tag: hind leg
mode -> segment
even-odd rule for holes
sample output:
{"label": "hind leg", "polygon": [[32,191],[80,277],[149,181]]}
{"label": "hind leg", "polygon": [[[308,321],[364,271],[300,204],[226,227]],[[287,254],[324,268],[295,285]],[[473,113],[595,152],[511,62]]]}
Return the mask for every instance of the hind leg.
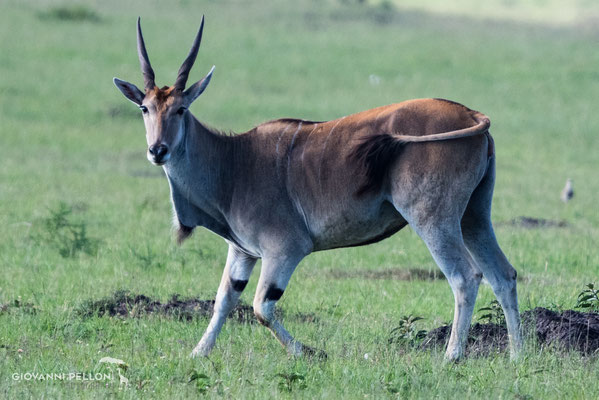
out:
{"label": "hind leg", "polygon": [[450,338],[445,355],[446,360],[456,360],[463,356],[465,348],[479,286],[482,275],[474,266],[470,256],[462,240],[459,224],[447,222],[433,226],[435,227],[412,226],[424,241],[435,261],[446,277],[453,291],[455,303],[454,316]]}
{"label": "hind leg", "polygon": [[417,187],[412,190],[401,190],[414,183],[398,181],[397,187],[393,194],[393,204],[427,246],[433,258],[446,277],[454,294],[455,308],[451,334],[445,356],[447,360],[458,360],[464,353],[475,303],[482,274],[476,267],[464,243],[461,230],[460,221],[472,192],[467,187],[476,185],[472,176],[464,175],[452,180],[440,178],[434,174],[419,177]]}
{"label": "hind leg", "polygon": [[510,353],[512,358],[517,358],[522,346],[522,342],[516,283],[517,273],[505,256],[497,243],[490,221],[476,224],[464,223],[464,240],[468,249],[480,270],[491,286],[505,314],[510,342]]}
{"label": "hind leg", "polygon": [[505,314],[510,342],[510,354],[513,359],[517,357],[522,347],[522,341],[516,283],[516,271],[509,262],[500,248],[497,242],[490,219],[491,207],[491,201],[494,183],[494,159],[491,159],[488,171],[484,178],[472,195],[461,222],[464,242],[477,265],[491,286]]}
{"label": "hind leg", "polygon": [[454,315],[450,338],[445,355],[445,360],[456,360],[463,357],[478,290],[482,275],[475,265],[463,241],[459,220],[455,215],[461,215],[461,213],[450,212],[446,213],[440,210],[448,211],[449,207],[440,207],[435,210],[428,210],[422,207],[413,207],[408,209],[404,209],[402,213],[413,229],[422,239],[427,246],[434,260],[446,277],[454,295],[455,306]]}

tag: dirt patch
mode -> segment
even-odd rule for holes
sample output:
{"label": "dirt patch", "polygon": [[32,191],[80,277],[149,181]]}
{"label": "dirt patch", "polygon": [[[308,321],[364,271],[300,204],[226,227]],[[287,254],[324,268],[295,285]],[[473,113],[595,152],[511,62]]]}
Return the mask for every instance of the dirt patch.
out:
{"label": "dirt patch", "polygon": [[20,311],[24,313],[31,314],[36,314],[39,309],[37,306],[32,303],[27,302],[23,302],[19,296],[18,298],[12,301],[12,302],[0,304],[0,315],[5,314],[11,313],[13,311]]}
{"label": "dirt patch", "polygon": [[318,316],[314,313],[308,313],[299,312],[292,314],[288,315],[286,319],[294,320],[301,323],[318,323],[320,320]]}
{"label": "dirt patch", "polygon": [[[84,317],[103,316],[137,317],[150,314],[164,315],[187,321],[197,318],[210,318],[213,312],[214,300],[204,300],[196,298],[181,298],[178,294],[172,295],[168,302],[163,303],[142,294],[134,294],[127,291],[117,291],[111,296],[96,300],[89,300],[82,303],[77,310],[78,314]],[[252,307],[240,303],[229,313],[229,318],[242,323],[252,323],[256,322]]]}
{"label": "dirt patch", "polygon": [[63,6],[58,6],[50,8],[42,12],[38,12],[38,17],[43,20],[53,20],[75,22],[92,22],[96,23],[101,21],[101,17],[95,10],[83,5],[65,5]]}
{"label": "dirt patch", "polygon": [[[172,295],[168,302],[164,303],[142,294],[134,294],[126,290],[116,291],[113,295],[97,300],[86,300],[76,309],[76,313],[84,318],[107,315],[127,318],[140,317],[146,315],[163,315],[182,320],[189,321],[195,318],[209,318],[213,315],[214,300],[205,300],[197,298],[182,298],[177,294]],[[227,317],[241,323],[257,323],[252,307],[240,302]],[[317,323],[320,319],[316,314],[299,312],[290,314],[286,316],[283,310],[278,309],[274,312],[277,318],[285,318],[303,323]],[[12,305],[0,305],[0,314],[10,307]]]}
{"label": "dirt patch", "polygon": [[496,225],[501,226],[512,226],[527,229],[550,228],[565,228],[569,226],[568,222],[561,220],[551,220],[524,216],[520,216],[507,222],[500,222]]}
{"label": "dirt patch", "polygon": [[[576,350],[585,355],[599,354],[599,313],[585,313],[572,310],[558,312],[539,307],[522,313],[522,323],[525,336],[532,337],[542,346],[554,346],[566,350]],[[473,356],[484,356],[505,351],[508,345],[507,328],[493,323],[483,324],[478,323],[471,327],[466,350],[466,355]],[[445,348],[448,341],[451,329],[451,325],[445,325],[428,332],[420,346],[424,349]]]}
{"label": "dirt patch", "polygon": [[[506,328],[492,323],[484,324],[477,323],[470,328],[466,353],[467,356],[486,356],[490,354],[504,351],[507,347],[508,341],[507,332]],[[427,333],[420,347],[427,350],[438,349],[445,349],[448,342],[451,330],[451,325],[444,325]]]}
{"label": "dirt patch", "polygon": [[584,354],[590,354],[597,353],[599,348],[599,314],[595,313],[584,313],[572,310],[567,310],[561,313],[541,308],[536,308],[530,312],[532,316],[525,323],[529,323],[535,330],[539,343],[555,343],[562,346],[567,349],[574,349],[579,351]]}
{"label": "dirt patch", "polygon": [[371,280],[400,280],[404,281],[421,280],[436,280],[445,279],[444,275],[439,270],[431,269],[432,270],[415,268],[410,269],[398,268],[390,268],[392,269],[376,270],[351,270],[333,269],[326,272],[327,277],[334,279],[355,279],[355,278]]}

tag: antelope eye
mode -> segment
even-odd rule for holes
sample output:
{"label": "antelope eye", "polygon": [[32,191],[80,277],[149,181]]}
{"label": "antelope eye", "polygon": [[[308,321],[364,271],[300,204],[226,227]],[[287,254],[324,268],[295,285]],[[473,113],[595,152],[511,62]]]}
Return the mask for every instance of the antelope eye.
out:
{"label": "antelope eye", "polygon": [[144,114],[148,113],[148,108],[146,106],[143,105],[139,106],[139,107]]}
{"label": "antelope eye", "polygon": [[186,110],[186,108],[185,107],[181,107],[177,110],[177,114],[179,115],[183,115]]}

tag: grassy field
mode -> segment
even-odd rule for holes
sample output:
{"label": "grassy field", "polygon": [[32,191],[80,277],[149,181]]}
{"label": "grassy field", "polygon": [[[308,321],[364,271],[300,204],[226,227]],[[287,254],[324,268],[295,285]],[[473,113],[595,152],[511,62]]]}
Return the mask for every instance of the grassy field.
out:
{"label": "grassy field", "polygon": [[[499,159],[493,216],[501,245],[522,278],[519,287],[520,307],[572,308],[586,282],[599,282],[598,152],[599,30],[586,24],[533,23],[541,18],[489,20],[435,7],[436,1],[425,10],[398,9],[390,3],[362,4],[351,1],[194,1],[160,2],[156,0],[66,2],[7,0],[0,2],[0,136],[3,150],[0,187],[0,398],[182,398],[196,396],[238,398],[517,398],[598,398],[599,392],[598,359],[528,344],[523,360],[513,365],[505,354],[469,359],[454,365],[442,364],[443,349],[427,353],[408,346],[387,344],[391,331],[406,314],[423,317],[417,328],[429,330],[453,319],[453,295],[445,281],[368,279],[370,270],[437,268],[422,242],[409,228],[387,240],[371,246],[312,254],[300,264],[280,304],[289,330],[305,343],[328,351],[328,362],[289,358],[266,329],[256,324],[227,323],[210,359],[190,360],[188,356],[207,324],[206,318],[187,321],[161,316],[83,318],[79,312],[87,300],[102,298],[122,288],[166,301],[172,294],[213,299],[226,256],[225,241],[201,229],[179,249],[172,240],[168,185],[161,170],[146,162],[143,124],[138,111],[112,85],[112,76],[142,84],[135,47],[135,18],[141,14],[148,51],[160,85],[172,84],[203,14],[207,14],[204,41],[190,81],[198,80],[215,64],[213,83],[191,109],[200,120],[222,129],[242,132],[265,120],[282,117],[324,120],[411,98],[443,96],[489,114]],[[15,380],[14,373],[109,373],[103,356],[125,360],[127,385],[119,385],[119,377],[103,382]],[[565,226],[528,229],[509,222],[523,216],[565,222]],[[566,178],[573,178],[576,194],[571,202],[563,205],[558,196]],[[489,287],[481,286],[477,309],[494,299]],[[242,298],[250,304],[259,271],[255,272]],[[532,1],[512,1],[513,7],[531,7]],[[578,1],[576,6],[584,12],[586,2]],[[549,2],[555,15],[558,2]],[[353,271],[351,278],[338,271]]]}
{"label": "grassy field", "polygon": [[447,14],[455,16],[466,16],[474,18],[492,20],[513,20],[523,22],[532,22],[544,25],[576,26],[580,29],[589,26],[596,25],[599,14],[599,4],[591,0],[571,0],[567,1],[555,0],[488,0],[484,1],[466,0],[441,1],[437,0],[372,0],[372,4],[381,4],[388,3],[404,9],[430,12],[438,14]]}

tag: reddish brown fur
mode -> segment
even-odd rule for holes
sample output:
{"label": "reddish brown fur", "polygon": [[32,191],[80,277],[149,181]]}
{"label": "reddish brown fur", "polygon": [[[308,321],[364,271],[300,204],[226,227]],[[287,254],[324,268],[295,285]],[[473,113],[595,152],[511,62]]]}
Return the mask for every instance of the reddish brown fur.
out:
{"label": "reddish brown fur", "polygon": [[[158,109],[165,109],[169,104],[173,102],[174,98],[173,94],[177,92],[174,86],[169,86],[171,87],[165,86],[159,89],[156,85],[153,89],[147,91],[146,95],[146,99],[154,99],[155,104]],[[171,96],[173,97],[171,100]]]}
{"label": "reddish brown fur", "polygon": [[[406,111],[395,110],[394,114],[389,115],[392,126],[391,130],[381,130],[376,125],[376,119],[371,124],[375,133],[364,135],[359,139],[350,157],[364,168],[362,172],[364,181],[356,193],[359,196],[380,190],[388,175],[391,163],[400,155],[401,148],[408,143],[396,139],[394,135],[407,135],[412,136],[429,135],[462,129],[474,125],[477,121],[474,115],[478,113],[458,103],[443,99],[434,99],[423,106],[420,103],[418,113],[411,107],[407,107]],[[432,116],[428,118],[422,118],[422,113]],[[364,118],[372,120],[372,114]],[[434,121],[436,114],[438,121]],[[492,155],[491,149],[488,156]]]}

